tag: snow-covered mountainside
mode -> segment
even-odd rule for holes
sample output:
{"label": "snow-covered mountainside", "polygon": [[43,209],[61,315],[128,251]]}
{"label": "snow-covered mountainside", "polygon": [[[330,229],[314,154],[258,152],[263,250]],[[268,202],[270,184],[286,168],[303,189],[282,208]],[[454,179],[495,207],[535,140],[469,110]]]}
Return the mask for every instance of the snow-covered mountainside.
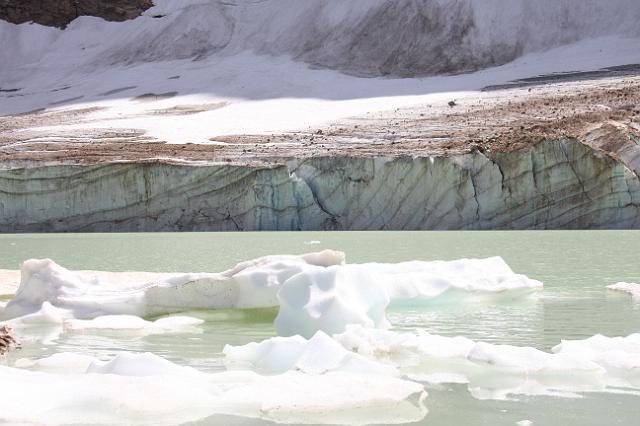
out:
{"label": "snow-covered mountainside", "polygon": [[640,36],[640,3],[634,0],[376,0],[270,0],[257,2],[245,0],[226,1],[186,0],[177,1],[155,0],[156,6],[146,11],[140,18],[118,25],[111,25],[96,18],[80,18],[63,32],[53,29],[38,31],[28,27],[19,29],[3,25],[0,37],[12,43],[4,43],[3,53],[17,68],[29,64],[32,69],[36,57],[45,66],[64,50],[64,61],[69,69],[79,65],[86,67],[191,58],[198,60],[215,55],[232,55],[244,51],[273,55],[284,55],[320,67],[340,70],[359,75],[384,75],[409,76],[470,71],[508,62],[524,54],[548,49],[590,38],[615,35],[624,36]]}
{"label": "snow-covered mountainside", "polygon": [[640,227],[638,160],[640,156],[640,3],[635,0],[353,0],[179,1],[157,0],[139,16],[122,22],[109,22],[98,16],[79,16],[63,29],[32,24],[0,22],[0,227],[2,231],[293,229],[395,229]]}

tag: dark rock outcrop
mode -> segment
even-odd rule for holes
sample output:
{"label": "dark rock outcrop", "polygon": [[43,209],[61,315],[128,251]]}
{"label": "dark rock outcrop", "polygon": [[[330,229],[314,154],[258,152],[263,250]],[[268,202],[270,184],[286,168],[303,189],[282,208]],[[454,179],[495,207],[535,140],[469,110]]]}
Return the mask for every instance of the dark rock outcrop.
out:
{"label": "dark rock outcrop", "polygon": [[48,26],[63,28],[79,16],[93,16],[102,18],[109,21],[123,21],[135,18],[153,5],[152,0],[110,0],[106,1],[100,0],[0,0],[0,19],[17,24],[32,22]]}
{"label": "dark rock outcrop", "polygon": [[2,355],[12,348],[17,347],[17,343],[13,337],[11,336],[9,327],[5,326],[0,326],[0,355]]}

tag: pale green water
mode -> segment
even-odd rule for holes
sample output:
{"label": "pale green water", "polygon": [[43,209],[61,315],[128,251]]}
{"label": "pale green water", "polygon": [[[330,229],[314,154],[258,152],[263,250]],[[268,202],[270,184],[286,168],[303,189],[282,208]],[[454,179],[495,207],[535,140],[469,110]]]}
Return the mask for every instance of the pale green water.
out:
{"label": "pale green water", "polygon": [[[431,232],[271,233],[127,234],[0,235],[0,268],[17,269],[23,259],[48,256],[69,269],[170,271],[220,271],[240,261],[268,254],[300,253],[328,248],[346,251],[348,262],[423,260],[502,256],[515,271],[543,281],[546,287],[542,295],[532,300],[498,304],[436,305],[392,311],[389,316],[395,328],[422,328],[441,335],[461,335],[477,340],[531,346],[547,350],[562,339],[580,339],[599,333],[614,336],[640,332],[640,307],[626,295],[608,292],[605,286],[618,281],[640,282],[638,255],[640,251],[640,231],[613,231],[543,232]],[[507,402],[473,400],[463,386],[431,391],[427,402],[430,412],[421,425],[487,425],[510,424],[529,418],[536,425],[638,425],[640,397],[609,394],[589,394],[580,399],[529,397]],[[272,313],[258,313],[253,317],[199,312],[194,314],[208,320],[204,333],[195,335],[134,337],[118,335],[66,334],[59,338],[56,345],[26,347],[18,356],[38,357],[61,351],[85,352],[94,355],[108,355],[122,350],[151,351],[177,362],[206,370],[222,369],[220,351],[225,343],[240,344],[273,335]],[[228,424],[228,420],[213,419],[202,424]],[[256,424],[248,421],[238,421],[233,424]]]}

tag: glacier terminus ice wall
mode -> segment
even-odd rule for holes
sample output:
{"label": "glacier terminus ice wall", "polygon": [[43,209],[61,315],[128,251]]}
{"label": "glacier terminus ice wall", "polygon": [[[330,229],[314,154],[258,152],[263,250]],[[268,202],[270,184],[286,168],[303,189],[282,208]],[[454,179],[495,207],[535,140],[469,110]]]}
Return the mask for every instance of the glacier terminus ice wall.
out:
{"label": "glacier terminus ice wall", "polygon": [[262,166],[230,165],[190,165],[129,163],[82,166],[65,165],[0,170],[0,231],[66,231],[299,230],[438,229],[516,229],[627,228],[640,226],[640,182],[637,175],[623,164],[578,142],[564,140],[537,145],[529,151],[505,154],[490,158],[480,153],[449,157],[413,158],[315,158]]}

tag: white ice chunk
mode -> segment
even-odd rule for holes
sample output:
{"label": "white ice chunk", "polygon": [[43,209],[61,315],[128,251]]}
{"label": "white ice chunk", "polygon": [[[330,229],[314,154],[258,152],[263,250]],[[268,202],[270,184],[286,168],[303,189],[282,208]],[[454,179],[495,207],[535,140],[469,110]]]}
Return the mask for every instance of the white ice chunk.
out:
{"label": "white ice chunk", "polygon": [[[457,301],[464,297],[484,299],[482,295],[520,297],[542,288],[540,282],[514,273],[501,258],[425,262],[419,261],[390,264],[373,263],[344,265],[344,253],[329,250],[299,256],[293,255],[268,256],[241,263],[226,272],[173,275],[158,275],[155,281],[134,285],[129,280],[137,274],[126,272],[127,288],[105,280],[105,276],[118,281],[118,274],[70,272],[50,260],[32,260],[24,262],[20,286],[16,295],[0,314],[0,319],[10,319],[57,308],[64,319],[91,319],[107,316],[91,323],[70,321],[69,328],[145,328],[148,324],[132,317],[154,316],[194,309],[239,309],[280,307],[275,324],[278,333],[285,336],[299,334],[308,338],[320,330],[331,334],[343,332],[349,324],[383,329],[389,325],[384,312],[390,303],[428,301],[449,294],[448,300]],[[112,327],[106,323],[121,324]],[[123,314],[130,317],[113,317]]]}
{"label": "white ice chunk", "polygon": [[159,319],[155,321],[148,321],[136,316],[126,315],[108,315],[94,318],[90,320],[68,320],[64,322],[64,326],[68,329],[75,330],[98,330],[127,331],[150,335],[154,334],[190,332],[196,332],[200,331],[197,326],[205,323],[201,319],[185,316],[173,316]]}
{"label": "white ice chunk", "polygon": [[428,412],[422,403],[427,395],[421,384],[382,375],[369,375],[346,372],[330,372],[319,375],[310,375],[294,372],[289,372],[278,376],[270,376],[230,393],[225,399],[235,401],[244,405],[255,404],[257,412],[262,413],[262,417],[279,423],[298,424],[342,424],[349,425],[413,423],[422,420]]}
{"label": "white ice chunk", "polygon": [[608,285],[607,288],[614,291],[618,291],[627,293],[632,296],[633,300],[640,302],[640,284],[637,283],[619,282],[614,284]]}
{"label": "white ice chunk", "polygon": [[15,327],[46,325],[61,325],[64,323],[65,319],[72,318],[72,314],[70,311],[53,306],[50,302],[46,301],[41,304],[40,309],[32,313],[22,316],[8,322]]}
{"label": "white ice chunk", "polygon": [[106,362],[95,361],[90,364],[87,369],[87,373],[106,374],[112,374],[124,376],[136,376],[141,377],[146,376],[169,375],[188,375],[198,373],[194,369],[187,367],[182,367],[154,354],[150,353],[134,354],[136,353],[123,353],[118,355],[110,361]]}
{"label": "white ice chunk", "polygon": [[41,359],[33,360],[24,358],[18,359],[15,363],[15,367],[23,368],[27,368],[43,372],[47,372],[65,374],[76,374],[86,372],[89,366],[96,361],[96,358],[86,355],[65,352],[61,352]]}
{"label": "white ice chunk", "polygon": [[508,293],[514,295],[527,294],[542,288],[542,283],[520,274],[515,274],[501,257],[493,257],[484,259],[462,259],[451,261],[437,261],[427,262],[415,261],[396,264],[372,264],[367,266],[371,273],[383,276],[391,298],[395,300],[410,299],[432,299],[448,291],[456,291],[477,296],[478,294],[497,295]]}
{"label": "white ice chunk", "polygon": [[[152,354],[121,354],[108,363],[95,361],[86,374],[53,374],[0,366],[0,422],[7,423],[63,425],[85,423],[89,420],[93,423],[116,425],[128,425],[133,422],[154,425],[169,425],[207,419],[218,414],[303,424],[394,424],[420,421],[428,413],[423,403],[426,393],[422,385],[393,377],[339,372],[311,375],[293,371],[277,376],[261,376],[252,372],[229,372],[206,374],[190,368],[179,366]],[[66,357],[65,362],[73,362],[72,358]]]}
{"label": "white ice chunk", "polygon": [[[69,271],[49,259],[24,261],[20,285],[15,296],[0,314],[0,319],[10,319],[37,312],[45,301],[54,306],[72,311],[74,317],[83,319],[106,315],[132,315],[141,317],[171,313],[189,309],[219,309],[277,307],[277,292],[284,281],[305,269],[321,269],[327,266],[344,263],[344,253],[328,250],[320,252],[297,256],[291,255],[267,256],[239,264],[235,267],[222,273],[167,275],[151,282],[128,283],[127,289],[102,279],[105,275],[117,280],[118,274],[87,274]],[[132,274],[126,272],[126,278],[130,279]]]}
{"label": "white ice chunk", "polygon": [[583,340],[564,340],[552,349],[554,353],[574,356],[589,360],[603,367],[607,372],[606,380],[608,386],[613,386],[640,389],[640,332],[624,337],[609,337],[601,335],[596,335]]}
{"label": "white ice chunk", "polygon": [[462,337],[448,337],[430,334],[423,331],[419,331],[415,333],[402,333],[386,330],[378,330],[368,329],[358,326],[348,326],[345,332],[334,336],[335,339],[348,349],[370,357],[394,358],[417,353],[434,358],[461,358],[466,359],[475,345],[475,341]]}
{"label": "white ice chunk", "polygon": [[608,337],[599,334],[582,340],[563,340],[560,344],[551,349],[555,353],[572,353],[592,357],[610,351],[617,350],[625,352],[638,354],[640,357],[640,333],[636,333],[625,337]]}
{"label": "white ice chunk", "polygon": [[319,330],[329,333],[343,332],[347,324],[360,324],[367,327],[385,327],[389,325],[384,312],[389,302],[389,297],[383,285],[375,275],[369,273],[364,267],[346,265],[341,267],[331,267],[326,269],[303,272],[286,281],[278,294],[280,309],[275,322],[275,328],[279,335],[289,336],[299,334],[309,338]]}
{"label": "white ice chunk", "polygon": [[564,341],[553,349],[551,353],[532,348],[476,342],[462,337],[451,337],[432,335],[423,332],[403,333],[386,330],[369,329],[358,326],[349,326],[345,332],[333,337],[347,349],[354,351],[370,359],[395,365],[405,374],[414,379],[435,383],[467,383],[470,391],[474,397],[482,399],[495,398],[503,399],[513,395],[553,395],[569,397],[585,391],[602,391],[618,387],[640,389],[640,334],[614,338],[598,336],[579,341]]}
{"label": "white ice chunk", "polygon": [[366,374],[377,374],[396,375],[397,371],[393,367],[372,361],[360,355],[347,350],[340,344],[322,331],[318,331],[311,339],[307,340],[299,336],[270,338],[259,343],[254,342],[241,346],[226,345],[223,351],[226,357],[225,362],[228,367],[235,367],[248,368],[262,374],[280,374],[290,370],[300,371],[309,374],[323,374],[329,371],[343,371],[358,372]]}
{"label": "white ice chunk", "polygon": [[278,294],[280,309],[275,325],[278,334],[287,336],[297,334],[309,337],[319,330],[329,333],[340,333],[350,324],[359,324],[366,327],[383,328],[389,325],[384,312],[391,301],[416,300],[431,300],[449,292],[455,292],[455,298],[460,299],[464,295],[477,298],[482,295],[498,295],[523,296],[542,288],[542,283],[514,273],[500,257],[484,259],[465,259],[447,262],[440,261],[428,262],[417,261],[394,264],[381,264],[373,263],[336,266],[322,269],[309,269],[302,271],[285,282]]}

